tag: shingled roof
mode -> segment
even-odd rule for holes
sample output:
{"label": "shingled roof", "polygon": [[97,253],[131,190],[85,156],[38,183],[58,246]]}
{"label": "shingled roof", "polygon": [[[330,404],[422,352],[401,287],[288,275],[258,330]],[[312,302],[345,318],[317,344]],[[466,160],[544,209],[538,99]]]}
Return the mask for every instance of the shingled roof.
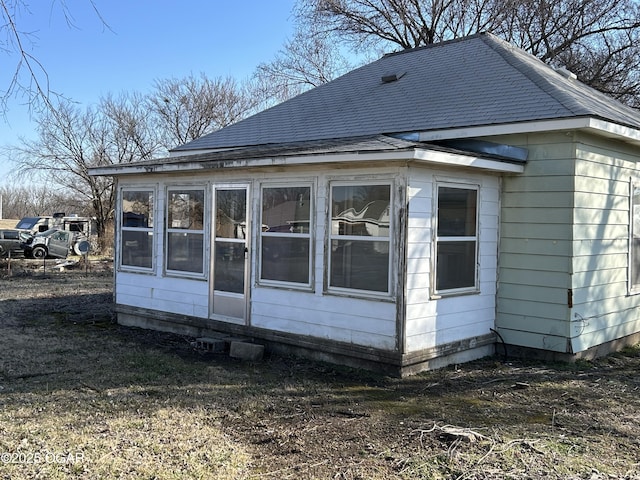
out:
{"label": "shingled roof", "polygon": [[586,117],[599,119],[640,130],[640,113],[585,85],[568,75],[557,72],[535,57],[490,34],[483,33],[460,39],[387,55],[374,62],[352,71],[337,79],[241,121],[174,149],[174,154],[184,154],[190,151],[320,140],[383,134],[389,135],[470,127],[501,125],[532,121],[570,119]]}

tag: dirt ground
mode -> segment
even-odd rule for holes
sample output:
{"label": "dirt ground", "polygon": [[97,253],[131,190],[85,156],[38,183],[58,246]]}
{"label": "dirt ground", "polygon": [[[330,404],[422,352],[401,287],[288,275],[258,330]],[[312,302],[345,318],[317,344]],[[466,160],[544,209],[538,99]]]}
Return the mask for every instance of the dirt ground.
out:
{"label": "dirt ground", "polygon": [[[87,270],[82,266],[60,272],[48,265],[45,271],[37,261],[15,261],[10,278],[4,264],[0,263],[0,453],[44,441],[104,454],[75,470],[52,470],[39,477],[31,470],[11,470],[1,478],[103,478],[106,473],[126,478],[217,478],[458,479],[548,478],[553,479],[640,479],[640,348],[632,348],[596,361],[570,364],[548,364],[495,357],[400,379],[324,364],[266,355],[264,362],[245,363],[221,354],[198,351],[189,337],[123,327],[114,324],[110,261],[94,260]],[[67,411],[92,411],[81,422],[61,414],[62,404]],[[219,437],[224,443],[199,446],[192,442],[206,431],[206,441]],[[227,453],[213,461],[206,452],[213,448]],[[175,463],[198,451],[199,461]],[[58,411],[47,420],[30,412]],[[48,341],[53,338],[65,338],[64,348]],[[65,406],[66,392],[73,392],[72,401]],[[130,460],[136,447],[138,461]],[[152,454],[153,462],[140,461]]]}

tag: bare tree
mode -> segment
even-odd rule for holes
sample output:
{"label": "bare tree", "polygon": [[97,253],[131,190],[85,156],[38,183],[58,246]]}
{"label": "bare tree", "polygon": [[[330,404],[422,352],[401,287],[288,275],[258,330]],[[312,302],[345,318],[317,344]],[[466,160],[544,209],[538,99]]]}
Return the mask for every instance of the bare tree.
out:
{"label": "bare tree", "polygon": [[305,30],[296,30],[293,38],[287,41],[283,48],[272,61],[263,63],[258,66],[255,77],[262,90],[262,96],[272,102],[280,102],[299,94],[304,91],[332,80],[347,71],[352,67],[340,51],[339,46],[332,35],[322,32]]}
{"label": "bare tree", "polygon": [[566,67],[573,72],[584,82],[632,105],[640,106],[640,3],[636,0],[300,0],[298,14],[301,21],[339,35],[355,49],[364,49],[382,45],[393,48],[409,49],[484,31],[491,32],[524,49],[553,65]]}
{"label": "bare tree", "polygon": [[196,78],[192,75],[182,79],[169,79],[156,81],[154,90],[147,99],[147,109],[154,118],[156,128],[160,134],[160,143],[168,150],[197,138],[242,119],[256,106],[256,101],[245,86],[238,85],[236,81],[230,78],[209,79],[204,74]]}
{"label": "bare tree", "polygon": [[[23,20],[34,15],[28,2],[21,0],[0,0],[0,53],[8,57],[13,67],[3,63],[2,73],[9,76],[0,78],[7,85],[0,85],[0,112],[6,112],[7,101],[12,97],[19,95],[26,98],[26,103],[31,107],[40,106],[46,108],[51,107],[50,98],[51,93],[49,79],[46,68],[32,52],[36,43],[36,38],[33,33],[23,26]],[[61,13],[68,28],[74,26],[73,16],[64,0],[52,0],[49,11],[50,15],[54,9]],[[108,27],[92,0],[87,0],[103,25]]]}
{"label": "bare tree", "polygon": [[21,173],[38,172],[55,185],[91,206],[92,215],[96,218],[97,234],[101,237],[113,213],[114,200],[112,180],[108,177],[97,177],[89,175],[88,168],[96,166],[104,166],[114,163],[113,152],[118,150],[112,139],[112,126],[107,118],[96,109],[88,108],[83,112],[75,105],[67,101],[58,104],[55,109],[50,110],[38,119],[38,140],[24,141],[22,146],[14,148]]}
{"label": "bare tree", "polygon": [[19,184],[15,183],[0,186],[0,196],[3,202],[2,214],[4,218],[17,220],[24,217],[29,217],[49,215],[55,212],[75,213],[82,215],[88,215],[86,204],[78,203],[73,195],[68,192],[60,191],[59,186],[48,183]]}
{"label": "bare tree", "polygon": [[191,77],[181,80],[157,81],[157,90],[150,95],[126,94],[104,97],[97,106],[84,109],[68,100],[62,100],[36,118],[38,140],[24,140],[21,145],[12,149],[11,154],[17,161],[19,172],[25,175],[38,175],[60,190],[78,200],[78,213],[84,204],[95,218],[98,236],[102,237],[114,214],[115,194],[111,177],[93,176],[88,174],[89,168],[147,160],[166,153],[166,149],[193,139],[242,118],[254,104],[253,99],[230,79],[212,81],[203,76],[198,79]]}
{"label": "bare tree", "polygon": [[150,120],[147,108],[148,98],[138,93],[128,94],[124,93],[117,97],[109,95],[102,99],[99,106],[100,114],[104,116],[110,128],[108,144],[110,163],[119,164],[151,159],[164,152],[161,142],[162,133],[157,127],[154,121]]}

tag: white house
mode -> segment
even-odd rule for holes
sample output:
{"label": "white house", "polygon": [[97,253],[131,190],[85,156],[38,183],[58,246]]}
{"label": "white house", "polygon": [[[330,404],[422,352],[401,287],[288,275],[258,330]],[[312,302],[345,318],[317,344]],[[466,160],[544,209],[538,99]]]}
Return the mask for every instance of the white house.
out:
{"label": "white house", "polygon": [[273,349],[400,374],[471,360],[505,348],[512,355],[537,355],[569,359],[599,354],[640,339],[640,222],[640,122],[640,113],[584,85],[567,72],[553,70],[535,58],[487,33],[391,54],[277,106],[173,150],[169,158],[91,169],[94,175],[113,175],[117,181],[115,298],[119,323],[203,336],[221,332],[248,337]]}

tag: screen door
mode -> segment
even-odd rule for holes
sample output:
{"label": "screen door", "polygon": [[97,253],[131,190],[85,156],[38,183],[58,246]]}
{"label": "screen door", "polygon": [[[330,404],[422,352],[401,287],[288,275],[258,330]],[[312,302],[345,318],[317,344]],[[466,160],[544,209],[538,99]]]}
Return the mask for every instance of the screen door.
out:
{"label": "screen door", "polygon": [[247,308],[248,244],[249,238],[248,211],[248,188],[244,186],[214,186],[214,219],[213,272],[212,316],[239,323],[245,323]]}

